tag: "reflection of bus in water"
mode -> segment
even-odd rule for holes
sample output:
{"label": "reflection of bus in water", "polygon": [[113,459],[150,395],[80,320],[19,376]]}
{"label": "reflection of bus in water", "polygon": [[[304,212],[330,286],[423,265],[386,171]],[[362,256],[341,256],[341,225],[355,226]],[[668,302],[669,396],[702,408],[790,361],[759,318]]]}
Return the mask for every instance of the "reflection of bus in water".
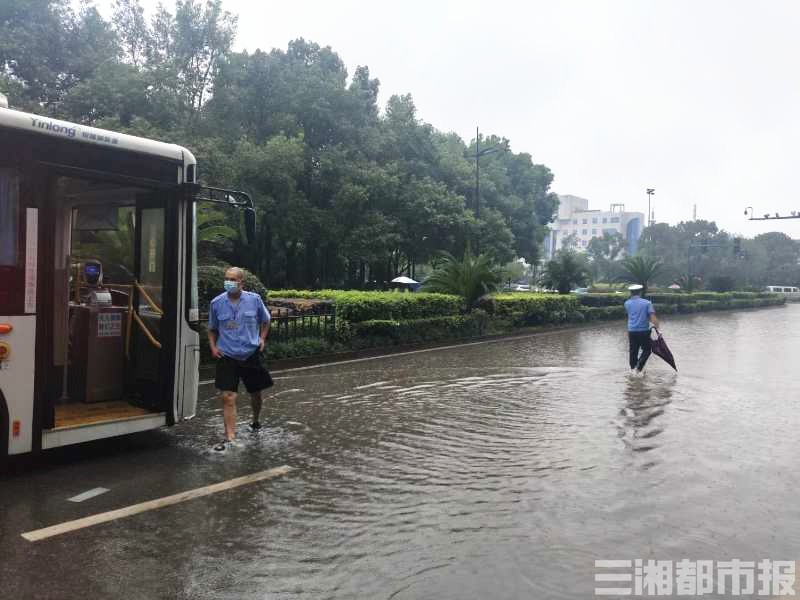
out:
{"label": "reflection of bus in water", "polygon": [[189,151],[178,146],[23,113],[0,106],[0,463],[9,456],[170,425],[193,416],[196,409],[199,353],[195,224],[196,202],[205,200],[243,208],[247,217],[252,217],[252,204],[245,194],[197,186],[195,159]]}

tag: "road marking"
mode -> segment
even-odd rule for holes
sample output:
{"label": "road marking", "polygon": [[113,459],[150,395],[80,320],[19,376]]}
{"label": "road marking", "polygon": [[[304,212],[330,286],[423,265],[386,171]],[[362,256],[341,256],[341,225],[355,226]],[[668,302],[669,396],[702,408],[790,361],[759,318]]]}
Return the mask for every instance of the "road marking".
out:
{"label": "road marking", "polygon": [[165,497],[144,502],[123,508],[94,515],[21,534],[23,538],[31,542],[40,541],[55,536],[152,510],[176,504],[196,498],[206,496],[256,482],[275,478],[293,471],[293,467],[284,465],[275,468],[259,472]]}
{"label": "road marking", "polygon": [[78,503],[95,497],[110,491],[109,489],[101,487],[97,487],[67,499],[68,501]]}

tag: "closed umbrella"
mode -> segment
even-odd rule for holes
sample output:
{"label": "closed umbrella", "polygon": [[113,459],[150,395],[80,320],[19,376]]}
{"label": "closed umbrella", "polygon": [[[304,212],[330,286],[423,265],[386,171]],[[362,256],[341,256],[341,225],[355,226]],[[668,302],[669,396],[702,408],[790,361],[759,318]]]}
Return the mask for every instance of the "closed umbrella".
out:
{"label": "closed umbrella", "polygon": [[651,340],[651,347],[652,353],[660,357],[677,372],[677,369],[673,355],[666,343],[663,336],[656,327],[655,331],[657,335],[656,339]]}

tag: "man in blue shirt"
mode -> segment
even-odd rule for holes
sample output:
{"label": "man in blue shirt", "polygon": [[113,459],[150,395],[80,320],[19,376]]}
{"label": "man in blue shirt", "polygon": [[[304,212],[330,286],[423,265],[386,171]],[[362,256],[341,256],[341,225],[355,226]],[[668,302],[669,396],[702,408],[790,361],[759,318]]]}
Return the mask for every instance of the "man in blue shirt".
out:
{"label": "man in blue shirt", "polygon": [[240,380],[244,382],[246,389],[250,393],[253,416],[251,427],[254,431],[262,428],[259,420],[262,404],[261,392],[274,384],[261,359],[269,329],[271,317],[259,294],[243,291],[244,272],[235,266],[225,272],[224,286],[226,291],[214,298],[209,306],[208,337],[211,354],[217,359],[215,385],[222,395],[225,432],[225,439],[213,449],[223,452],[235,438],[236,418],[236,399]]}
{"label": "man in blue shirt", "polygon": [[628,317],[629,349],[629,356],[630,368],[636,372],[641,373],[651,353],[651,345],[650,330],[651,324],[658,328],[658,321],[655,315],[655,310],[651,302],[641,297],[643,286],[639,284],[635,284],[628,287],[631,296],[624,304]]}

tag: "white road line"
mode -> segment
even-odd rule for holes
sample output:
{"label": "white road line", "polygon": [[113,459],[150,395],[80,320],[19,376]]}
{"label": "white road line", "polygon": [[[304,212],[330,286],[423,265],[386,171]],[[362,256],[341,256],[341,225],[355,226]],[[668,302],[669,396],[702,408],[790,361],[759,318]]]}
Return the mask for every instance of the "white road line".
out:
{"label": "white road line", "polygon": [[165,497],[144,502],[123,508],[94,515],[21,534],[23,538],[31,542],[40,541],[55,536],[152,510],[180,503],[192,499],[209,495],[264,480],[276,478],[290,472],[295,469],[287,465],[259,472]]}
{"label": "white road line", "polygon": [[[563,332],[564,328],[551,331],[543,331],[520,335],[487,340],[455,344],[388,354],[324,363],[286,369],[271,371],[272,374],[288,373],[298,371],[308,370],[367,361],[383,359],[422,353],[446,350],[464,347],[522,339]],[[207,385],[215,383],[214,379],[200,381],[198,385]],[[578,330],[581,328],[570,328],[570,330]]]}
{"label": "white road line", "polygon": [[78,503],[95,497],[111,490],[101,487],[97,487],[67,499],[68,501]]}

